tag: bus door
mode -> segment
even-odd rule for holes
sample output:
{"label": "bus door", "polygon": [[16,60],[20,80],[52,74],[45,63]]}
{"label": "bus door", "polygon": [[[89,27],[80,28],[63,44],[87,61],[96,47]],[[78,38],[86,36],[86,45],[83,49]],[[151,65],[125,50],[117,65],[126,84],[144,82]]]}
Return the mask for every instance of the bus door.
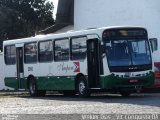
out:
{"label": "bus door", "polygon": [[88,62],[87,60],[88,66],[88,82],[89,88],[97,88],[99,83],[99,42],[97,38],[93,39],[89,39],[87,42],[87,58]]}
{"label": "bus door", "polygon": [[22,89],[24,86],[23,85],[23,81],[22,81],[24,77],[24,72],[23,59],[23,47],[22,46],[24,45],[16,45],[16,58],[17,72],[17,77],[18,85],[18,89]]}

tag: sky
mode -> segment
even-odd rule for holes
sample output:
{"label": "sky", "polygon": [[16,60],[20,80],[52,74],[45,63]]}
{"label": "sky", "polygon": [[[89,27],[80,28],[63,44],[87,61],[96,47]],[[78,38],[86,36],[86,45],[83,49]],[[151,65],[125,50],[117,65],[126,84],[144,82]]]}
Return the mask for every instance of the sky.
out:
{"label": "sky", "polygon": [[54,8],[53,13],[53,17],[56,18],[56,14],[57,10],[58,0],[49,0],[49,1],[53,2]]}

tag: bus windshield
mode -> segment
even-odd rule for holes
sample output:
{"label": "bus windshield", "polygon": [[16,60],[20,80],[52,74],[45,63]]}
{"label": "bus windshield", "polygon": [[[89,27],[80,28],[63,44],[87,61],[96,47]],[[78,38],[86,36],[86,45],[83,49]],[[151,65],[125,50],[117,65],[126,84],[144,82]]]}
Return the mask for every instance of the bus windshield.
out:
{"label": "bus windshield", "polygon": [[[121,69],[122,71],[123,67],[130,66],[132,66],[132,69],[136,69],[137,70],[140,65],[144,66],[145,65],[151,64],[151,58],[149,46],[147,40],[143,39],[130,39],[126,40],[126,39],[124,40],[107,40],[105,44],[109,67],[111,67],[112,70],[114,66],[115,67],[122,67]],[[137,66],[137,67],[133,67],[133,66]],[[130,68],[126,69],[127,70]]]}

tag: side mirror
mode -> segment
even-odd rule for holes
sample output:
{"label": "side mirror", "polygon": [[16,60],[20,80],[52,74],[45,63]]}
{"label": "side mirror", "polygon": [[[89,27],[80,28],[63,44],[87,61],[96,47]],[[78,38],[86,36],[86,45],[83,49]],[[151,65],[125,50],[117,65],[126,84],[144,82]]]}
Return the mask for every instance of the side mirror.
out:
{"label": "side mirror", "polygon": [[150,38],[149,40],[151,45],[152,51],[153,52],[158,50],[158,42],[157,38]]}

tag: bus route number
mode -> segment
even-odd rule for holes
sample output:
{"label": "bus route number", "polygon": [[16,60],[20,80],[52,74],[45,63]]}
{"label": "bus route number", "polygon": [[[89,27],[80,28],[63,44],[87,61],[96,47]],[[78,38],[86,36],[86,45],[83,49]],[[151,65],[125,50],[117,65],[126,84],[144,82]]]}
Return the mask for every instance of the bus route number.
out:
{"label": "bus route number", "polygon": [[28,71],[33,71],[33,67],[28,67]]}

